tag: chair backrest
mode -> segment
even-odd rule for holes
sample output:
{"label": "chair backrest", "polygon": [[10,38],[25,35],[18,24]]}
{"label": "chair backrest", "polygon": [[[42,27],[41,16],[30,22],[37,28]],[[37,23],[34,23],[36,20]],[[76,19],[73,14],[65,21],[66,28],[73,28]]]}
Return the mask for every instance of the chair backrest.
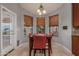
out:
{"label": "chair backrest", "polygon": [[33,43],[34,49],[45,49],[46,45],[46,36],[44,34],[43,36],[39,35],[34,35],[33,38]]}
{"label": "chair backrest", "polygon": [[29,33],[29,38],[32,34],[33,33]]}
{"label": "chair backrest", "polygon": [[54,34],[50,32],[48,35],[48,36],[52,37],[53,35]]}

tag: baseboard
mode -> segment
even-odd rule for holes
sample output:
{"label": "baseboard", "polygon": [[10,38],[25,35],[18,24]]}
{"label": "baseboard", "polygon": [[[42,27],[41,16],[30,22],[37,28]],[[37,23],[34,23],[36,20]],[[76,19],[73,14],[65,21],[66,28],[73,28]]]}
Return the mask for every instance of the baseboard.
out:
{"label": "baseboard", "polygon": [[63,45],[59,43],[54,43],[56,44],[61,47],[62,47],[62,48],[67,55],[73,55],[71,50],[70,50]]}
{"label": "baseboard", "polygon": [[14,49],[16,49],[24,45],[24,44],[28,44],[28,42],[25,42],[20,44]]}

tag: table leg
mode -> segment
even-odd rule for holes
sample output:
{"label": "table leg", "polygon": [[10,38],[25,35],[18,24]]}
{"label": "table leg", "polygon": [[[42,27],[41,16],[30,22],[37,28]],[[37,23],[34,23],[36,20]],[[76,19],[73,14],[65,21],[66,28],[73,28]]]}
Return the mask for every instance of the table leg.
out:
{"label": "table leg", "polygon": [[50,39],[48,39],[48,54],[50,57],[50,46],[51,42],[50,44]]}
{"label": "table leg", "polygon": [[30,39],[29,42],[29,56],[31,56],[31,48]]}
{"label": "table leg", "polygon": [[50,41],[50,50],[52,54],[52,49],[51,42],[51,38]]}

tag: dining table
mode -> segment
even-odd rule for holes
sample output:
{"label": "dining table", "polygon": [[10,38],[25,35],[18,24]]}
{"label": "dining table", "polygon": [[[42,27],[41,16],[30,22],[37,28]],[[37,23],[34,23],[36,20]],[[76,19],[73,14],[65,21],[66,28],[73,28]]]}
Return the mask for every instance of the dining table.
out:
{"label": "dining table", "polygon": [[[46,35],[48,46],[48,55],[50,56],[52,52],[51,42],[52,36],[48,35]],[[33,35],[30,35],[29,38],[29,56],[31,56],[31,54],[33,47]]]}

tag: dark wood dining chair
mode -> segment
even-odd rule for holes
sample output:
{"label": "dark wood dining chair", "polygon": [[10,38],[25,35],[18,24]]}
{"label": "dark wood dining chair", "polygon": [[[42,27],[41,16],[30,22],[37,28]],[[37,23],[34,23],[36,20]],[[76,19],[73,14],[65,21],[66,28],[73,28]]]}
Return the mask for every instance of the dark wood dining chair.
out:
{"label": "dark wood dining chair", "polygon": [[29,56],[31,56],[31,54],[33,47],[33,40],[32,33],[29,33]]}
{"label": "dark wood dining chair", "polygon": [[49,41],[50,39],[50,45],[49,43],[51,54],[52,52],[52,46],[51,41],[53,34],[54,33],[49,32],[48,37]]}
{"label": "dark wood dining chair", "polygon": [[46,36],[36,35],[34,35],[33,38],[33,43],[34,55],[35,57],[36,51],[37,50],[42,50],[44,52],[44,56],[46,56],[46,40],[47,40]]}

